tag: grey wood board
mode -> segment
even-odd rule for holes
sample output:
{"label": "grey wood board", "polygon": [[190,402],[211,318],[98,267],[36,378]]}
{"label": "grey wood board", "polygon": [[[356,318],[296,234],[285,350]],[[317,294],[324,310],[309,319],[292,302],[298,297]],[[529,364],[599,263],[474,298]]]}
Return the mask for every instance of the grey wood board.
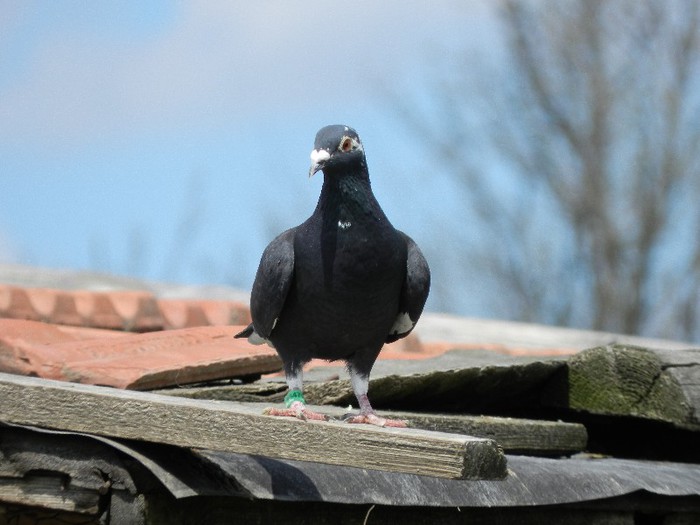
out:
{"label": "grey wood board", "polygon": [[[416,428],[493,439],[507,452],[528,453],[532,455],[558,455],[583,451],[587,442],[587,433],[584,425],[577,423],[568,423],[560,421],[549,421],[504,417],[410,412],[385,410],[382,415],[393,418],[406,420],[412,428]],[[349,412],[358,412],[339,407],[326,405],[322,406],[310,405],[313,410],[341,420]],[[243,403],[254,410],[262,412],[267,407],[276,405],[269,403]]]}
{"label": "grey wood board", "polygon": [[50,472],[48,473],[32,473],[20,478],[11,478],[0,475],[0,505],[8,504],[26,507],[32,507],[62,511],[88,515],[97,515],[100,507],[100,495],[97,491],[78,487],[66,487],[65,480],[57,473]]}
{"label": "grey wood board", "polygon": [[[29,447],[36,439],[73,446],[73,454],[91,456],[89,447],[83,446],[86,439],[98,440],[133,458],[148,470],[177,498],[191,499],[200,496],[229,496],[302,502],[318,501],[339,503],[413,506],[494,508],[551,505],[604,501],[641,491],[665,498],[684,498],[687,511],[700,511],[700,465],[577,456],[569,459],[554,459],[523,456],[509,456],[509,476],[503,480],[453,480],[299,461],[279,460],[264,457],[204,450],[191,451],[162,445],[87,436],[75,436],[72,440],[49,431],[34,429],[25,431],[22,442]],[[200,464],[187,469],[179,467],[189,455]],[[212,485],[211,479],[220,481]]]}
{"label": "grey wood board", "polygon": [[566,383],[557,386],[555,381],[551,386],[552,394],[549,398],[551,403],[576,410],[605,415],[626,416],[671,423],[682,428],[700,431],[700,349],[692,349],[671,351],[645,348],[626,345],[613,345],[589,349],[576,355],[568,361],[566,377],[558,378]]}
{"label": "grey wood board", "polygon": [[518,506],[551,505],[596,501],[641,491],[669,497],[697,496],[696,510],[700,510],[700,465],[616,459],[612,458],[598,459],[579,458],[557,459],[522,456],[508,456],[509,474],[504,480],[484,481],[450,480],[343,467],[332,467],[316,464],[198,450],[200,455],[236,479],[256,498],[296,501],[321,501],[341,503],[416,506],[514,507]]}
{"label": "grey wood board", "polygon": [[[453,350],[434,358],[421,360],[381,360],[376,362],[370,378],[370,394],[373,404],[379,407],[395,401],[409,403],[416,398],[425,403],[434,402],[437,410],[443,402],[458,406],[477,405],[485,399],[496,400],[519,398],[523,392],[538,388],[555,372],[566,365],[562,358],[543,359],[531,357],[514,357],[488,351],[470,350]],[[287,388],[283,375],[267,378],[252,384],[233,385],[229,384],[162,389],[156,392],[172,395],[202,399],[225,399],[241,401],[269,400],[281,401]],[[342,364],[331,366],[316,367],[304,372],[305,394],[310,402],[318,404],[356,404],[348,373]]]}
{"label": "grey wood board", "polygon": [[[0,453],[8,456],[7,443],[17,443],[13,450],[36,455],[34,461],[18,471],[19,476],[25,471],[39,469],[61,472],[77,480],[86,473],[90,478],[101,472],[107,473],[114,488],[123,488],[133,494],[137,492],[135,485],[129,481],[128,472],[121,467],[122,463],[112,453],[107,469],[97,459],[107,455],[103,452],[95,452],[96,448],[89,443],[95,442],[110,453],[116,452],[126,455],[144,467],[177,498],[185,498],[203,494],[214,496],[235,495],[250,498],[250,494],[232,479],[202,468],[201,461],[194,456],[190,449],[139,441],[114,439],[91,434],[63,431],[3,423],[0,427]],[[77,469],[63,459],[67,454],[71,459],[78,458],[82,460],[85,471]]]}
{"label": "grey wood board", "polygon": [[[457,348],[428,359],[380,359],[374,365],[371,376],[375,378],[398,375],[410,375],[466,369],[470,369],[490,367],[500,367],[523,366],[539,362],[554,363],[562,363],[566,360],[566,356],[547,357],[527,356],[513,356],[486,349],[473,349],[465,350]],[[326,380],[330,376],[336,376],[340,379],[349,379],[349,375],[344,365],[340,363],[336,366],[326,366],[313,368],[305,372],[305,379],[313,380]],[[276,381],[284,380],[281,375]]]}
{"label": "grey wood board", "polygon": [[113,447],[102,446],[93,440],[72,434],[68,437],[35,432],[29,429],[16,428],[0,425],[0,502],[87,514],[98,514],[102,505],[104,495],[124,492],[134,495],[136,488],[129,473],[122,464]]}
{"label": "grey wood board", "polygon": [[10,375],[0,373],[0,420],[12,423],[168,444],[185,447],[197,447],[282,458],[350,465],[366,468],[394,470],[455,478],[499,478],[505,475],[506,462],[502,452],[494,441],[484,439],[413,429],[378,428],[366,425],[350,425],[338,422],[301,421],[297,419],[265,416],[243,405],[230,402],[198,400]]}
{"label": "grey wood board", "polygon": [[664,364],[664,371],[671,375],[677,382],[683,390],[688,401],[692,409],[692,418],[700,427],[700,349],[689,349],[678,352],[661,350],[655,351],[659,358]]}
{"label": "grey wood board", "polygon": [[[539,391],[555,372],[566,366],[565,360],[553,359],[515,358],[508,356],[476,356],[473,351],[452,351],[434,359],[415,361],[378,361],[370,378],[369,395],[375,408],[386,407],[405,410],[462,412],[485,411],[497,406],[513,408],[526,401],[532,395],[538,396]],[[341,379],[305,383],[304,390],[307,401],[316,404],[357,405],[350,382],[338,368],[337,374]],[[325,379],[335,371],[331,368],[322,367],[316,371],[312,370],[304,377]]]}

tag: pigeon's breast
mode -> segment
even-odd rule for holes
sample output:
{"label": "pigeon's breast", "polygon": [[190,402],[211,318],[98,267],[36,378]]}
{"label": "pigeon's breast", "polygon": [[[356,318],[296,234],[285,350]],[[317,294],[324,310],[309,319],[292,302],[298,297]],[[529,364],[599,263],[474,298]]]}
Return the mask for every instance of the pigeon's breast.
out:
{"label": "pigeon's breast", "polygon": [[338,226],[335,231],[312,229],[299,236],[299,241],[304,243],[303,248],[296,250],[294,286],[281,320],[287,327],[279,326],[284,332],[295,330],[290,325],[306,327],[304,337],[307,347],[314,357],[333,359],[343,358],[359,349],[382,344],[396,318],[401,288],[405,275],[405,244],[391,225],[366,225],[352,223],[347,226]]}
{"label": "pigeon's breast", "polygon": [[403,266],[405,266],[405,248],[402,252],[403,244],[396,230],[389,224],[364,224],[360,221],[340,218],[337,223],[337,227],[330,231],[324,231],[320,237],[320,243],[312,256],[313,260],[299,261],[303,271],[305,267],[314,272],[318,272],[320,263],[320,272],[323,278],[319,280],[317,274],[310,280],[327,293],[353,296],[358,294],[368,298],[380,293],[389,294],[383,288],[400,286],[403,279]]}

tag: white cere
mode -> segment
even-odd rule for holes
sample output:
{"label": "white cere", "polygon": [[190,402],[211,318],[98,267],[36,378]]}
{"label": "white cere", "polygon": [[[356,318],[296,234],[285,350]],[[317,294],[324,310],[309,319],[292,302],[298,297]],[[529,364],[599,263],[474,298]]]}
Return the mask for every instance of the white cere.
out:
{"label": "white cere", "polygon": [[327,160],[330,158],[330,154],[327,150],[323,149],[315,149],[311,152],[310,157],[311,161],[316,164]]}

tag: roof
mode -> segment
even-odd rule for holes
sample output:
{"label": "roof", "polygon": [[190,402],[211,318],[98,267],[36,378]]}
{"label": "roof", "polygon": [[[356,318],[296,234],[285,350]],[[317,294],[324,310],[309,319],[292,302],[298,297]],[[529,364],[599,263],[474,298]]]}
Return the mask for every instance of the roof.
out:
{"label": "roof", "polygon": [[[36,446],[45,468],[69,471],[87,463],[50,460],[59,443],[70,457],[81,458],[82,442],[92,442],[122,476],[134,475],[122,462],[136,462],[174,498],[225,497],[340,504],[477,508],[596,504],[620,500],[622,507],[641,494],[651,495],[668,507],[700,512],[700,452],[696,446],[700,424],[700,352],[687,343],[526,324],[425,313],[412,337],[385,347],[373,371],[370,388],[376,409],[409,420],[414,428],[399,436],[418,452],[386,453],[378,464],[365,461],[363,438],[371,439],[375,447],[397,447],[390,429],[370,429],[364,434],[335,422],[317,425],[295,421],[260,427],[271,433],[270,440],[235,438],[237,421],[264,421],[263,408],[282,401],[286,387],[275,350],[231,338],[249,319],[246,294],[231,289],[168,286],[99,275],[0,266],[0,336],[0,369],[27,379],[0,384],[13,398],[29,387],[61,392],[63,380],[86,384],[73,392],[116,403],[149,403],[168,398],[158,424],[164,431],[121,430],[130,411],[113,411],[103,428],[78,406],[75,413],[87,421],[71,428],[57,396],[17,399],[0,407],[0,458],[8,458],[8,442]],[[478,445],[490,464],[498,467],[498,446],[505,450],[506,478],[494,470],[462,471],[470,480],[420,475],[423,447],[438,444],[444,435],[442,452]],[[335,419],[355,402],[345,369],[337,364],[313,361],[306,372],[305,397]],[[180,410],[212,410],[230,411],[231,428],[222,429],[221,439],[168,440],[168,416]],[[325,434],[359,439],[346,460],[332,457],[332,447],[307,457],[288,453],[294,446],[272,450],[276,432],[300,431],[306,444]],[[32,398],[38,412],[18,421],[15,415]],[[131,393],[92,385],[159,393]],[[444,472],[456,472],[446,458]],[[28,475],[16,464],[19,480]],[[245,440],[258,442],[248,449]],[[214,427],[201,430],[216,435]]]}
{"label": "roof", "polygon": [[[37,440],[68,447],[78,438],[103,445],[140,463],[177,499],[210,496],[241,496],[269,500],[410,506],[463,507],[520,507],[540,505],[557,505],[604,500],[640,492],[667,497],[700,496],[700,469],[695,465],[674,462],[640,461],[585,456],[557,459],[512,455],[508,456],[509,476],[502,480],[456,480],[367,469],[334,466],[313,462],[274,459],[260,456],[203,450],[174,453],[172,447],[107,438],[91,435],[14,427],[9,429],[25,440],[31,435]],[[78,439],[78,446],[86,446]],[[695,507],[700,509],[700,498]]]}

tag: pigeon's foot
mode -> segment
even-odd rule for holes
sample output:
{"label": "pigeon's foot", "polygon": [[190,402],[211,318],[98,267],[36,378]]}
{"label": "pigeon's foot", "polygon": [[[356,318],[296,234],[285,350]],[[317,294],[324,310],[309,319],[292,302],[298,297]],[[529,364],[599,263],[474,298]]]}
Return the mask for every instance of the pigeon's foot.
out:
{"label": "pigeon's foot", "polygon": [[265,409],[263,413],[266,415],[288,417],[293,417],[304,420],[328,421],[329,417],[323,414],[315,412],[309,409],[300,401],[296,401],[291,403],[290,407],[285,409],[269,408]]}
{"label": "pigeon's foot", "polygon": [[362,414],[346,417],[345,422],[353,424],[368,424],[382,427],[405,428],[409,426],[407,420],[390,419],[381,417],[373,413],[368,414]]}

